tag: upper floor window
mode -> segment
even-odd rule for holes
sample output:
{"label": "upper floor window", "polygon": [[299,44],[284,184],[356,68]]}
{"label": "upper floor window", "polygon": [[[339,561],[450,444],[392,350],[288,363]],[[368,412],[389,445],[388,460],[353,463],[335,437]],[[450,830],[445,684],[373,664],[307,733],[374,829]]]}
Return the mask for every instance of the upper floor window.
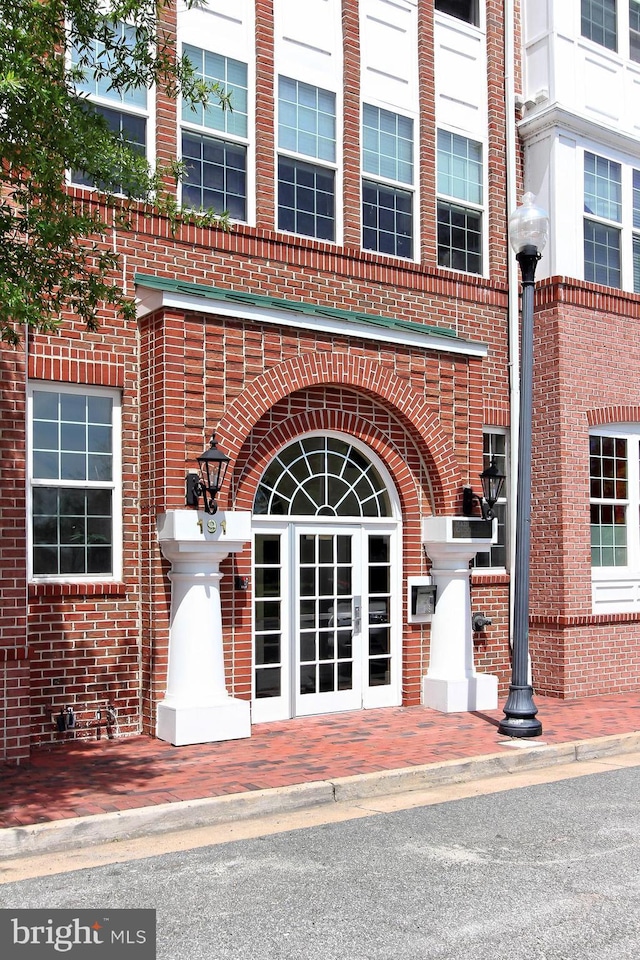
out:
{"label": "upper floor window", "polygon": [[117,578],[121,573],[120,534],[120,399],[116,391],[41,384],[36,384],[29,391],[31,454],[30,488],[31,508],[31,576],[62,579]]}
{"label": "upper floor window", "polygon": [[629,36],[630,58],[636,61],[640,61],[640,0],[630,0],[629,5]]}
{"label": "upper floor window", "polygon": [[628,55],[631,60],[640,61],[640,0],[604,0],[581,0],[581,30],[582,36],[611,51],[617,51],[626,56],[627,51],[619,41],[617,36],[624,37],[628,32]]}
{"label": "upper floor window", "polygon": [[278,229],[324,240],[335,240],[336,97],[334,93],[290,78],[280,77],[278,103]]}
{"label": "upper floor window", "polygon": [[247,167],[248,103],[247,64],[191,45],[184,44],[183,55],[190,60],[198,77],[209,83],[217,83],[222,91],[230,97],[231,109],[224,109],[215,96],[205,104],[191,104],[183,101],[181,143],[184,172],[182,184],[182,206],[213,211],[221,214],[225,212],[233,219],[244,221],[247,217]]}
{"label": "upper floor window", "polygon": [[483,164],[481,144],[465,137],[439,129],[438,133],[437,186],[438,193],[437,208],[437,233],[438,265],[477,274],[482,273]]}
{"label": "upper floor window", "polygon": [[408,258],[413,257],[413,191],[414,173],[413,150],[413,120],[383,109],[366,104],[363,107],[363,168],[362,199],[363,249]]}
{"label": "upper floor window", "polygon": [[640,293],[640,171],[633,169],[633,249],[632,253],[633,257],[633,289],[635,293]]}
{"label": "upper floor window", "polygon": [[610,50],[618,50],[618,29],[616,13],[616,6],[617,0],[582,0],[581,22],[582,36]]}
{"label": "upper floor window", "polygon": [[478,0],[435,0],[434,6],[435,10],[445,13],[474,25],[477,26],[479,22],[479,5]]}
{"label": "upper floor window", "polygon": [[585,153],[584,180],[584,266],[585,280],[617,288],[621,288],[621,234],[622,212],[622,185],[621,164],[590,153]]}
{"label": "upper floor window", "polygon": [[[95,39],[91,53],[91,59],[96,68],[92,69],[85,66],[83,78],[76,83],[78,91],[89,96],[94,109],[103,116],[110,130],[121,139],[136,153],[142,156],[147,156],[148,94],[146,86],[142,86],[114,89],[108,76],[102,76],[97,66],[101,64],[108,68],[108,56],[103,42]],[[115,38],[121,40],[125,47],[133,47],[135,40],[135,27],[120,21],[114,27]],[[71,178],[73,183],[86,186],[96,186],[95,182],[82,171],[72,171]],[[108,189],[123,193],[128,192],[126,182],[107,184]],[[70,52],[71,62],[74,67],[79,67],[79,50],[73,46]]]}
{"label": "upper floor window", "polygon": [[616,6],[617,0],[581,0],[581,28],[582,36],[610,50],[617,50],[617,13]]}

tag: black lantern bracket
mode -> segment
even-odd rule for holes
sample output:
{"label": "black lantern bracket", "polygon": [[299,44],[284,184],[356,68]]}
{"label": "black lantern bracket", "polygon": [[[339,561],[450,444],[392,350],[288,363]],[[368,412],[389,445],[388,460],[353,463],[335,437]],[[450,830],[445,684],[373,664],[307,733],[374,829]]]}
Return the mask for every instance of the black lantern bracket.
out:
{"label": "black lantern bracket", "polygon": [[473,504],[477,502],[484,520],[493,520],[495,516],[494,507],[500,496],[506,477],[499,470],[495,461],[495,457],[492,457],[490,465],[480,475],[483,493],[482,497],[474,493],[471,486],[467,485],[463,487],[463,516],[473,516]]}
{"label": "black lantern bracket", "polygon": [[211,438],[209,448],[196,458],[200,472],[190,472],[186,478],[185,502],[187,506],[198,508],[200,497],[202,497],[204,510],[211,515],[215,514],[218,509],[216,498],[221,488],[225,478],[230,459],[222,450],[218,449],[214,432]]}

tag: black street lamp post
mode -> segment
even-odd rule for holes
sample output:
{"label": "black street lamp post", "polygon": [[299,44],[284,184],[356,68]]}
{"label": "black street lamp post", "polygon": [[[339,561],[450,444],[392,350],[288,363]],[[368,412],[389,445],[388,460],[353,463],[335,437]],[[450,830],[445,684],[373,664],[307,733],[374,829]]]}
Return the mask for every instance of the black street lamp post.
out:
{"label": "black street lamp post", "polygon": [[522,283],[520,405],[514,579],[514,604],[512,650],[512,678],[502,720],[498,729],[502,735],[523,738],[539,736],[542,732],[542,725],[536,717],[537,711],[533,698],[533,690],[529,680],[529,622],[531,486],[533,333],[533,317],[535,270],[548,236],[548,218],[545,212],[535,206],[533,194],[527,193],[523,198],[523,203],[509,218],[509,236],[521,269]]}

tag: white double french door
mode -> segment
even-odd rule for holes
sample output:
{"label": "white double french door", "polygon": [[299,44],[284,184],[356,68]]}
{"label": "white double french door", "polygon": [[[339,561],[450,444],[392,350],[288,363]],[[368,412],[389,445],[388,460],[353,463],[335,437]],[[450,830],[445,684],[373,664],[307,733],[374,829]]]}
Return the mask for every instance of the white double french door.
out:
{"label": "white double french door", "polygon": [[254,549],[254,682],[253,721],[257,721],[396,704],[400,702],[400,613],[396,523],[320,524],[302,523],[272,524],[255,532]]}

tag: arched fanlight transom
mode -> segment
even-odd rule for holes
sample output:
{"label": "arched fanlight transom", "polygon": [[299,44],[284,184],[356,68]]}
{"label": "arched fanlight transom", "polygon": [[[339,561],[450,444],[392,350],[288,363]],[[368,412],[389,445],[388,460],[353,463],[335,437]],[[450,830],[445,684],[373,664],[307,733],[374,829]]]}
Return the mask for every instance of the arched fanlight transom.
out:
{"label": "arched fanlight transom", "polygon": [[392,510],[388,492],[378,470],[362,452],[346,440],[334,437],[310,436],[295,441],[280,451],[266,470],[258,487],[254,503],[254,514],[285,516],[392,517]]}

